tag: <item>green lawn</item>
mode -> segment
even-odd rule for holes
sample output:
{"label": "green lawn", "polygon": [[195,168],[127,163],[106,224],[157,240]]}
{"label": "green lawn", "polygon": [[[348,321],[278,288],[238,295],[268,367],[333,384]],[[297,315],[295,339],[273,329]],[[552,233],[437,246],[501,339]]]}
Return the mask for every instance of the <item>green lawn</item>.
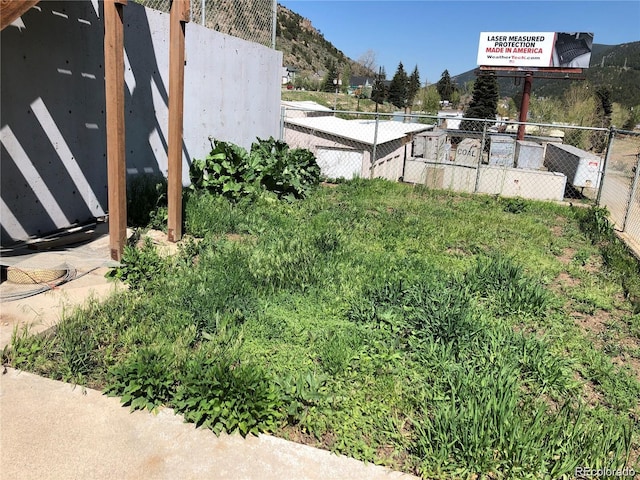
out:
{"label": "green lawn", "polygon": [[640,314],[633,310],[639,267],[624,251],[612,249],[597,210],[485,196],[465,196],[390,182],[358,180],[316,190],[308,199],[291,203],[268,200],[236,204],[205,194],[190,194],[185,207],[186,238],[177,257],[161,258],[150,243],[125,251],[125,266],[116,274],[132,288],[103,303],[69,315],[52,335],[32,337],[18,332],[3,359],[12,366],[106,390],[134,408],[169,406],[204,428],[248,434],[264,431],[429,478],[572,478],[576,467],[639,467]]}

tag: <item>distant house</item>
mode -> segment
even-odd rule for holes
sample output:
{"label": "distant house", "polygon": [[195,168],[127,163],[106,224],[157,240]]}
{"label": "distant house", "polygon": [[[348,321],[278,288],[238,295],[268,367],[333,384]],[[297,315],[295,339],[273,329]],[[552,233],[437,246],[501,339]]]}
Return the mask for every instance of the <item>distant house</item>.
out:
{"label": "distant house", "polygon": [[412,143],[414,135],[434,129],[432,125],[428,125],[393,121],[380,121],[376,132],[376,120],[345,120],[331,115],[321,117],[284,117],[284,140],[293,147],[309,149],[315,154],[323,175],[328,178],[347,178],[362,177],[369,178],[371,174],[371,165],[373,160],[373,177],[380,177],[395,181],[403,176],[404,161],[412,155]]}
{"label": "distant house", "polygon": [[295,74],[296,74],[298,70],[294,67],[290,66],[286,66],[282,67],[282,85],[285,85],[291,82],[292,84],[295,80]]}
{"label": "distant house", "polygon": [[350,83],[348,87],[348,94],[354,94],[359,91],[360,92],[364,92],[369,91],[373,86],[374,78],[365,76],[350,76]]}

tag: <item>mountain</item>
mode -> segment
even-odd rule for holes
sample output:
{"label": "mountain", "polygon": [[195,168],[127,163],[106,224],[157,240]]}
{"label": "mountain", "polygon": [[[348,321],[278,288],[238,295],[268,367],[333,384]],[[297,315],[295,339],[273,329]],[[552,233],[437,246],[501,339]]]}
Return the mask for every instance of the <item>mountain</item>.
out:
{"label": "mountain", "polygon": [[328,72],[331,61],[337,64],[337,72],[343,72],[346,67],[351,75],[367,75],[372,76],[374,73],[346,56],[324,37],[321,32],[314,27],[309,19],[305,18],[283,6],[278,4],[276,39],[276,48],[283,52],[283,66],[294,67],[300,76],[310,76],[315,74]]}
{"label": "mountain", "polygon": [[[611,100],[628,108],[640,105],[640,41],[616,45],[593,44],[590,68],[584,70],[582,77],[595,87],[604,86],[611,86]],[[538,97],[557,97],[562,96],[565,90],[571,85],[572,81],[563,79],[542,79],[534,76],[532,87],[532,94]],[[513,78],[499,77],[498,82],[501,97],[514,97],[522,92],[522,82],[517,83]],[[475,80],[475,69],[451,77],[459,85],[463,85],[467,82]]]}

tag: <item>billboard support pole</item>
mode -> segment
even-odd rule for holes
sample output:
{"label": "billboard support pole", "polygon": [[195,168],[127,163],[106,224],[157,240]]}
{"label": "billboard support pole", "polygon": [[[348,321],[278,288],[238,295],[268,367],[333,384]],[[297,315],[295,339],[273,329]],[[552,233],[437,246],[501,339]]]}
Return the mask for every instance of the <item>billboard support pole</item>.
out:
{"label": "billboard support pole", "polygon": [[524,139],[526,123],[528,115],[530,97],[532,85],[533,72],[526,72],[525,76],[525,80],[523,90],[523,94],[520,108],[519,125],[518,129],[517,140],[522,140]]}

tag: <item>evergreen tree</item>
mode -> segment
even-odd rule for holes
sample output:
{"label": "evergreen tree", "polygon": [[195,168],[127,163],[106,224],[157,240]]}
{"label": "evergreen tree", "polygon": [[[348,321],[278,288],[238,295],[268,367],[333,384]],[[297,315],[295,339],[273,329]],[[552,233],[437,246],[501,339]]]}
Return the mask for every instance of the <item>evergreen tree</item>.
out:
{"label": "evergreen tree", "polygon": [[[597,101],[596,108],[596,114],[598,121],[600,127],[607,128],[611,127],[611,121],[613,110],[613,106],[611,100],[611,91],[610,87],[604,86],[599,86],[594,93]],[[592,148],[598,152],[603,152],[606,147],[606,135],[602,132],[592,132],[591,139]]]}
{"label": "evergreen tree", "polygon": [[403,66],[402,62],[400,62],[396,72],[389,86],[388,99],[396,108],[405,108],[407,104],[408,78]]}
{"label": "evergreen tree", "polygon": [[455,87],[452,82],[448,70],[445,70],[442,74],[441,79],[437,83],[437,90],[442,100],[451,101],[452,97]]}
{"label": "evergreen tree", "polygon": [[376,112],[377,110],[377,104],[383,104],[386,98],[386,92],[385,87],[383,82],[384,76],[384,69],[381,67],[378,74],[375,79],[372,89],[371,95],[371,99],[376,103]]}
{"label": "evergreen tree", "polygon": [[326,75],[325,74],[324,82],[322,87],[322,91],[327,92],[335,92],[336,86],[333,81],[338,78],[337,69],[336,64],[332,61],[327,65],[328,71]]}
{"label": "evergreen tree", "polygon": [[[490,72],[482,72],[477,79],[474,85],[472,100],[464,116],[467,118],[492,119],[496,119],[498,101],[499,97],[497,80],[494,73]],[[469,120],[463,120],[460,127],[462,130],[481,131],[483,126],[480,122]]]}
{"label": "evergreen tree", "polygon": [[611,91],[610,87],[606,86],[601,86],[596,89],[596,96],[598,100],[596,112],[600,121],[602,127],[608,128],[611,124],[611,116],[613,112],[613,108],[611,100]]}
{"label": "evergreen tree", "polygon": [[414,69],[408,80],[407,95],[407,105],[410,109],[414,102],[416,96],[420,89],[420,79],[418,69],[416,65]]}

